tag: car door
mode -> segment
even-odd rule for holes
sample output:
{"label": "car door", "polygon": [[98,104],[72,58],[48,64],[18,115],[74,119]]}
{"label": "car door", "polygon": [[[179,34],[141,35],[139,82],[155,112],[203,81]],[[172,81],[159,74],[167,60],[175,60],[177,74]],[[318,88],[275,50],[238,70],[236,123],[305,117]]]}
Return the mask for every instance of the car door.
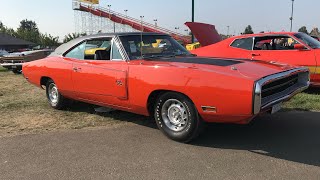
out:
{"label": "car door", "polygon": [[[271,61],[283,64],[288,64],[298,66],[302,66],[311,67],[316,65],[315,54],[313,50],[298,41],[294,38],[290,36],[284,35],[276,35],[274,36],[270,36],[256,37],[254,41],[254,47],[251,54],[251,58],[254,60],[261,60],[270,62]],[[299,49],[295,48],[297,45],[301,45]],[[313,73],[315,72],[310,72]]]}
{"label": "car door", "polygon": [[[128,98],[127,89],[127,78],[128,68],[127,63],[122,56],[119,50],[119,45],[115,39],[107,38],[100,38],[98,39],[91,39],[83,42],[82,47],[82,51],[81,58],[73,59],[73,66],[72,79],[74,88],[77,95],[78,99],[92,102],[96,102],[107,105],[112,105],[123,106],[123,100],[126,100]],[[110,42],[108,47],[101,47],[103,43],[105,46],[106,42]]]}

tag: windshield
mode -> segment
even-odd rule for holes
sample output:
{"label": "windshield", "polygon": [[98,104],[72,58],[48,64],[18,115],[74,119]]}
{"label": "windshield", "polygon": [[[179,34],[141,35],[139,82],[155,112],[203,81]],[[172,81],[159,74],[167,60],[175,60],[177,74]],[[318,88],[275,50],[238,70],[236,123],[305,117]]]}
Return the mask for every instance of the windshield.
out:
{"label": "windshield", "polygon": [[320,49],[320,42],[308,35],[304,33],[297,33],[299,34],[295,34],[295,38],[296,37],[312,48],[315,49]]}
{"label": "windshield", "polygon": [[142,43],[141,40],[141,36],[139,35],[132,35],[130,36],[121,36],[120,38],[125,49],[129,56],[130,60],[136,59],[140,59],[158,57],[174,56],[178,56],[185,55],[183,56],[191,55],[184,47],[171,37],[167,35],[143,35],[142,38]]}

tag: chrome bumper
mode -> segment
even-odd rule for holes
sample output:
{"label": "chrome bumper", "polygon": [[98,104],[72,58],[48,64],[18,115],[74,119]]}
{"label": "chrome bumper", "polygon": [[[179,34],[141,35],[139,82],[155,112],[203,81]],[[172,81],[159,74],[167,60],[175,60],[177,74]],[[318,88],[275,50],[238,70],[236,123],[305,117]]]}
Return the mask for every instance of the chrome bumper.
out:
{"label": "chrome bumper", "polygon": [[6,67],[13,66],[21,66],[24,64],[22,63],[4,63],[0,64],[0,66]]}
{"label": "chrome bumper", "polygon": [[[308,68],[297,68],[288,71],[276,74],[263,78],[256,82],[254,87],[253,104],[253,114],[256,115],[260,113],[262,111],[266,110],[274,105],[288,100],[294,96],[295,95],[305,90],[309,87],[310,83],[310,74]],[[281,92],[279,92],[273,95],[269,98],[266,98],[265,102],[262,101],[262,89],[263,85],[270,83],[274,81],[282,79],[297,74],[298,74],[298,82],[287,89]]]}

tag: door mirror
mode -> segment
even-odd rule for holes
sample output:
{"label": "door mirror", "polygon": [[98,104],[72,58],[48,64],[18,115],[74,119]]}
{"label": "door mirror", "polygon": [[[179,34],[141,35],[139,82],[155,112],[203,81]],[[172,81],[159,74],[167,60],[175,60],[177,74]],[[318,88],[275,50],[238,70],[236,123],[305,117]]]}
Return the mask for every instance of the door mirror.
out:
{"label": "door mirror", "polygon": [[304,45],[300,44],[295,44],[294,47],[294,49],[299,50],[305,50],[306,49]]}

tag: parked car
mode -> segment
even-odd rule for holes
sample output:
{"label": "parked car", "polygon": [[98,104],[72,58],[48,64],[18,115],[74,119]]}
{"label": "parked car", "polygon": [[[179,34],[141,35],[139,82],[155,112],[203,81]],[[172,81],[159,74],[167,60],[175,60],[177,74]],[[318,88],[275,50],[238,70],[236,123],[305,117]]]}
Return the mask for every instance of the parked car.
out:
{"label": "parked car", "polygon": [[0,66],[12,71],[13,73],[17,74],[21,74],[22,69],[22,65],[23,63],[32,61],[44,58],[48,56],[52,51],[53,50],[44,49],[46,50],[39,50],[31,51],[19,52],[7,54],[2,57],[0,57]]}
{"label": "parked car", "polygon": [[306,34],[302,33],[280,32],[276,33],[269,33],[253,34],[237,36],[232,37],[214,44],[191,51],[194,54],[200,56],[211,57],[240,58],[270,62],[275,62],[281,64],[289,64],[295,66],[302,66],[310,68],[311,78],[311,82],[313,86],[320,86],[320,42]]}
{"label": "parked car", "polygon": [[9,54],[8,52],[2,49],[0,49],[0,57],[2,57]]}
{"label": "parked car", "polygon": [[[49,104],[56,109],[63,109],[70,99],[130,112],[147,116],[153,116],[160,130],[171,139],[187,143],[198,135],[204,122],[238,123],[243,124],[249,123],[257,115],[268,112],[275,113],[281,108],[281,104],[308,87],[309,83],[309,72],[307,68],[296,68],[291,66],[265,63],[247,60],[216,58],[207,58],[195,57],[169,35],[154,33],[118,33],[114,34],[100,34],[78,38],[59,47],[47,58],[23,64],[23,72],[25,77],[29,82],[45,89]],[[93,41],[110,42],[112,48],[104,50],[95,50],[95,56],[85,56],[86,44],[92,44]],[[159,41],[167,43],[160,47]]]}

